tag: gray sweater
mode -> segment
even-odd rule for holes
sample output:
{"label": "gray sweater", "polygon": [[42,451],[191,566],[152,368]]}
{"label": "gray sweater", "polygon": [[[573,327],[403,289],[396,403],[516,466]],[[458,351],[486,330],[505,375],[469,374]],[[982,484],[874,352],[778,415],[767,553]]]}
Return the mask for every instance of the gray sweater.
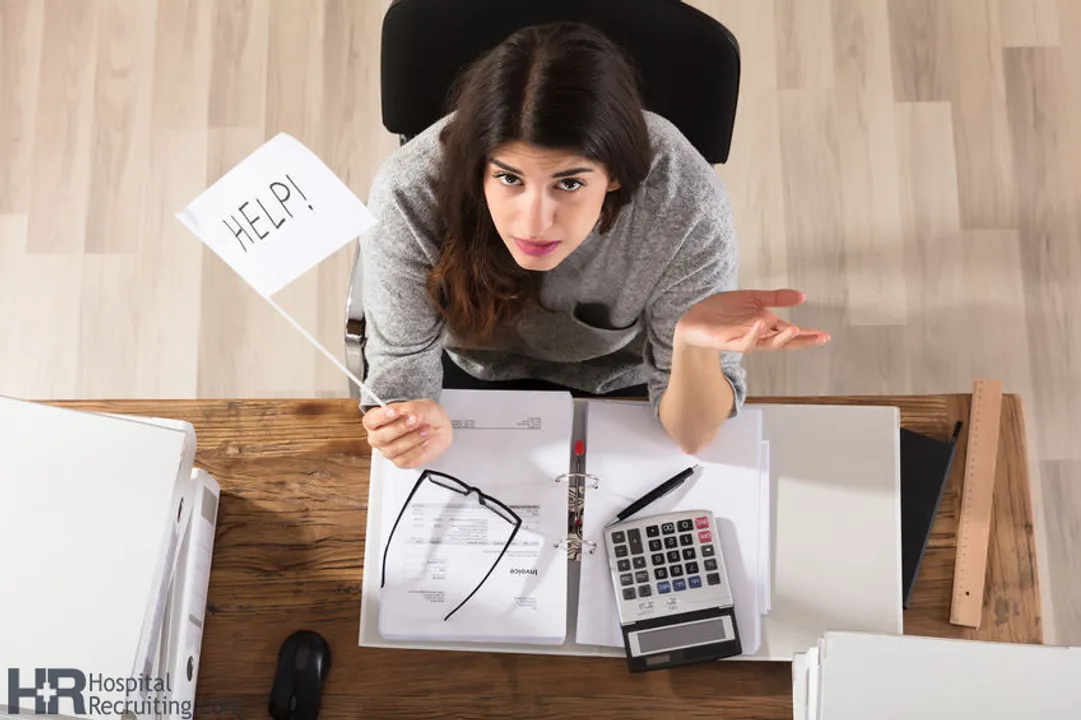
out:
{"label": "gray sweater", "polygon": [[[440,152],[438,133],[449,118],[444,118],[397,150],[381,167],[372,184],[368,207],[379,221],[361,237],[362,296],[366,327],[367,386],[384,401],[440,397],[443,349],[466,373],[488,380],[535,378],[597,394],[646,382],[655,413],[670,377],[674,325],[693,304],[715,293],[736,288],[738,257],[729,201],[715,170],[669,121],[647,111],[646,118],[654,156],[647,178],[607,234],[593,233],[558,266],[545,274],[541,300],[550,311],[531,308],[495,347],[466,348],[451,334],[425,290],[426,275],[438,261],[440,244],[432,183]],[[721,353],[719,361],[735,392],[737,412],[746,397],[745,374],[738,355]]]}

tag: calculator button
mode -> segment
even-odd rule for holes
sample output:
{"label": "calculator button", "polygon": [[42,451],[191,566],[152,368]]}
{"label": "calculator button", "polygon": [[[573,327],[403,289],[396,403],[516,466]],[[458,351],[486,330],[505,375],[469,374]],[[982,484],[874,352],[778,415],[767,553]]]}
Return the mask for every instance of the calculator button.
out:
{"label": "calculator button", "polygon": [[678,530],[681,532],[687,532],[693,530],[694,526],[693,522],[689,519],[686,519],[678,521]]}
{"label": "calculator button", "polygon": [[683,574],[683,568],[679,565],[674,565],[669,568],[670,575],[674,578],[677,577],[681,577]]}
{"label": "calculator button", "polygon": [[651,557],[652,565],[656,566],[659,565],[663,565],[665,562],[665,555],[662,553],[654,553]]}
{"label": "calculator button", "polygon": [[646,531],[647,537],[652,538],[657,538],[660,534],[660,528],[656,525],[647,526]]}
{"label": "calculator button", "polygon": [[627,531],[628,543],[632,554],[640,554],[643,552],[643,548],[640,530],[636,528],[634,528]]}
{"label": "calculator button", "polygon": [[698,533],[698,538],[701,543],[708,543],[712,542],[712,536],[711,531],[705,530]]}
{"label": "calculator button", "polygon": [[689,577],[687,580],[689,587],[693,589],[696,588],[700,588],[702,585],[700,576],[694,575],[696,576]]}
{"label": "calculator button", "polygon": [[697,562],[690,562],[685,564],[686,571],[688,575],[695,574],[699,572],[699,567]]}
{"label": "calculator button", "polygon": [[640,583],[644,583],[649,581],[649,575],[648,571],[644,570],[640,570],[635,572],[635,582]]}
{"label": "calculator button", "polygon": [[633,584],[633,578],[630,573],[620,574],[620,582],[621,586],[628,586]]}
{"label": "calculator button", "polygon": [[638,597],[648,597],[652,595],[651,586],[647,585],[643,585],[638,587]]}
{"label": "calculator button", "polygon": [[680,545],[685,546],[691,546],[694,542],[693,536],[690,534],[684,534],[679,536]]}
{"label": "calculator button", "polygon": [[706,577],[709,585],[716,585],[720,583],[720,577],[719,573],[709,573]]}
{"label": "calculator button", "polygon": [[686,589],[686,581],[682,579],[672,580],[673,589],[677,591],[682,591]]}
{"label": "calculator button", "polygon": [[630,561],[626,559],[620,559],[617,563],[618,570],[621,572],[630,571],[631,567]]}
{"label": "calculator button", "polygon": [[695,549],[693,547],[689,547],[682,550],[682,556],[684,560],[694,560],[696,557]]}
{"label": "calculator button", "polygon": [[627,545],[615,545],[614,555],[618,558],[626,557],[628,554]]}
{"label": "calculator button", "polygon": [[658,539],[650,539],[649,542],[649,548],[651,552],[655,552],[662,549],[662,542]]}
{"label": "calculator button", "polygon": [[676,548],[678,545],[678,539],[674,536],[664,537],[664,547],[668,549]]}
{"label": "calculator button", "polygon": [[662,532],[667,535],[675,533],[675,528],[674,524],[669,522],[670,523],[662,523],[661,528]]}
{"label": "calculator button", "polygon": [[716,571],[718,566],[716,559],[711,558],[704,561],[704,569],[707,571]]}
{"label": "calculator button", "polygon": [[635,556],[633,559],[633,565],[635,569],[641,569],[646,567],[646,561],[644,556]]}
{"label": "calculator button", "polygon": [[678,551],[672,550],[667,553],[667,558],[670,563],[676,562],[680,562],[680,555]]}
{"label": "calculator button", "polygon": [[654,570],[655,577],[659,580],[662,580],[668,578],[668,573],[666,568],[662,567],[659,567]]}
{"label": "calculator button", "polygon": [[617,544],[625,542],[625,535],[623,531],[616,531],[612,533],[611,538],[612,542]]}
{"label": "calculator button", "polygon": [[659,594],[666,594],[670,592],[671,588],[669,582],[666,581],[662,582],[657,582],[657,589]]}
{"label": "calculator button", "polygon": [[628,587],[623,589],[622,594],[624,600],[634,600],[636,596],[635,589],[632,587]]}
{"label": "calculator button", "polygon": [[698,529],[709,528],[709,518],[706,516],[703,516],[695,518],[695,527]]}
{"label": "calculator button", "polygon": [[711,544],[707,545],[702,545],[701,550],[703,557],[711,557],[715,555],[715,550],[714,545]]}

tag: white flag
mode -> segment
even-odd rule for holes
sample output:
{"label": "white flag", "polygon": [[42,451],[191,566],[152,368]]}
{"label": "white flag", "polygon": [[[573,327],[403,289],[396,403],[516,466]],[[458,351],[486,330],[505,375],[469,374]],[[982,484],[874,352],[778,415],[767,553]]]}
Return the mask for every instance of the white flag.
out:
{"label": "white flag", "polygon": [[264,144],[227,173],[175,216],[263,297],[269,298],[358,236],[375,222],[374,216],[338,177],[310,150],[288,134],[281,133]]}

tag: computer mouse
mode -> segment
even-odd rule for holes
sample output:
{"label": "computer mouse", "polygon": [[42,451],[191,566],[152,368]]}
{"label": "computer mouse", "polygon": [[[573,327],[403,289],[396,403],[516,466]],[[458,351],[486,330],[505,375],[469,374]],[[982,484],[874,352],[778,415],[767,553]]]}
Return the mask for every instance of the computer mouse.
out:
{"label": "computer mouse", "polygon": [[323,689],[331,663],[331,653],[327,641],[315,631],[300,630],[287,637],[282,644],[278,654],[277,665],[269,700],[269,714],[275,720],[316,720],[320,710]]}

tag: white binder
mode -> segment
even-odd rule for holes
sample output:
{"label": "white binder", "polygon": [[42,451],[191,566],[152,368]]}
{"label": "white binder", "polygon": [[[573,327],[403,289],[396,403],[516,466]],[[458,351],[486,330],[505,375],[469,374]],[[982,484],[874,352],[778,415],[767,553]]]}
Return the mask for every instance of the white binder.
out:
{"label": "white binder", "polygon": [[[0,594],[0,719],[35,712],[40,700],[43,711],[70,718],[100,716],[106,703],[116,715],[116,703],[133,702],[153,689],[155,680],[171,686],[157,694],[158,707],[125,706],[133,717],[166,717],[185,714],[184,699],[194,698],[194,676],[190,687],[177,685],[178,676],[153,675],[183,667],[179,656],[202,638],[188,631],[175,639],[169,628],[184,628],[171,619],[184,606],[186,614],[200,619],[205,597],[213,540],[213,525],[200,524],[202,499],[210,493],[216,521],[218,483],[204,473],[194,474],[195,436],[192,426],[182,421],[88,412],[0,396],[0,503],[10,520],[0,523],[0,547],[10,548],[3,564],[19,591]],[[143,675],[151,678],[133,689]]]}

